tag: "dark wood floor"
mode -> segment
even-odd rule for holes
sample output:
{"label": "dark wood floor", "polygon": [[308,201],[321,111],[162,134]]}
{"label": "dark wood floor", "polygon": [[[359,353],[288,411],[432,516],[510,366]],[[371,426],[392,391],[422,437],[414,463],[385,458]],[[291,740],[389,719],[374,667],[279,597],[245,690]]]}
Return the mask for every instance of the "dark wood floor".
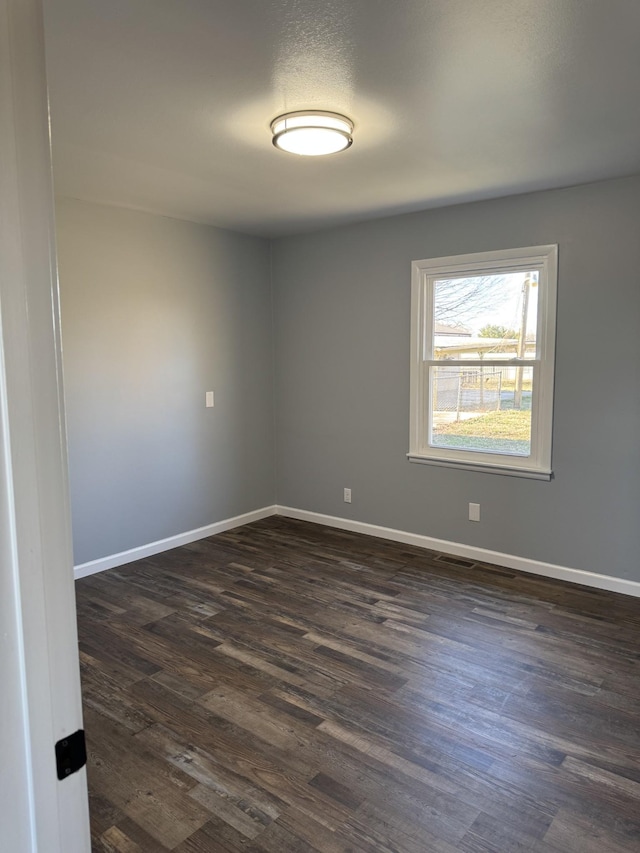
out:
{"label": "dark wood floor", "polygon": [[640,600],[447,557],[424,550],[281,518],[272,518],[77,582],[77,590],[94,850],[256,853],[379,851],[398,853],[513,853],[619,853],[640,850],[640,665],[638,643]]}

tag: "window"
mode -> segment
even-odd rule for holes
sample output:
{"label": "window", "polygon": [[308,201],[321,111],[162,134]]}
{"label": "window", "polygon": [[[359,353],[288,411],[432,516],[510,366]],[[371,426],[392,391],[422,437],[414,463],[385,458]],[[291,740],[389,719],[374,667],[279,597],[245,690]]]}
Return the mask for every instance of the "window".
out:
{"label": "window", "polygon": [[409,458],[413,461],[545,479],[551,478],[551,451],[557,263],[557,246],[551,245],[417,261],[412,266],[411,419]]}

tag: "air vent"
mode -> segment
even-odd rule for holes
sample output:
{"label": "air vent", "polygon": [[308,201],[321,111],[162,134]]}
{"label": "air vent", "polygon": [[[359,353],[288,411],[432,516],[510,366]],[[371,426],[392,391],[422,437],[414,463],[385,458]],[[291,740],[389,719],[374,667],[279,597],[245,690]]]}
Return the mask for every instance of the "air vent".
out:
{"label": "air vent", "polygon": [[448,555],[442,555],[435,557],[436,561],[444,562],[456,566],[468,568],[471,568],[476,564],[472,562],[464,559],[458,558]]}

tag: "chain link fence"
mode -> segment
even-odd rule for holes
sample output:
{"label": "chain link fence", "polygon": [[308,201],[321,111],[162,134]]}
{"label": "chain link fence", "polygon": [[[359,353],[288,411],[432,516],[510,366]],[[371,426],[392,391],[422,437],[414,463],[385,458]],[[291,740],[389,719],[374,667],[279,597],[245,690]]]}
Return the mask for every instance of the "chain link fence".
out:
{"label": "chain link fence", "polygon": [[459,420],[462,412],[486,412],[499,410],[501,406],[503,370],[495,367],[435,367],[432,374],[432,389],[433,411],[447,420]]}

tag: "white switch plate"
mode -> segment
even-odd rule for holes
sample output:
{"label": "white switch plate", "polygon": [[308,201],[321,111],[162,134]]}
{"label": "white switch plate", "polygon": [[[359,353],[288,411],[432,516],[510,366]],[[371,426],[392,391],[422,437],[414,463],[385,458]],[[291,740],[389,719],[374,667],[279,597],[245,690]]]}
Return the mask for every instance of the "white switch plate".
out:
{"label": "white switch plate", "polygon": [[469,503],[469,521],[480,522],[480,503]]}
{"label": "white switch plate", "polygon": [[206,407],[214,407],[214,391],[207,391],[206,394],[206,401],[205,403]]}
{"label": "white switch plate", "polygon": [[351,489],[349,488],[344,488],[344,502],[349,503],[351,503]]}

